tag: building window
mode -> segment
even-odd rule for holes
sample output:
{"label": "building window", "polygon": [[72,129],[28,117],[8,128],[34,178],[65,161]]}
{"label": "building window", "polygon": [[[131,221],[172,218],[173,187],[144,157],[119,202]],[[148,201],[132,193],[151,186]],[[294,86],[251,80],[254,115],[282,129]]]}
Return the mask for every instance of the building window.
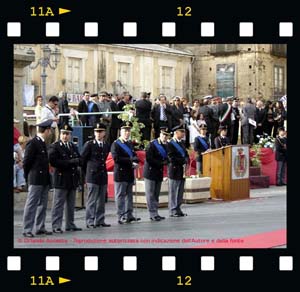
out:
{"label": "building window", "polygon": [[67,61],[67,91],[70,93],[78,93],[82,92],[81,83],[82,70],[82,59],[78,58],[68,58]]}
{"label": "building window", "polygon": [[174,92],[173,92],[172,88],[173,80],[173,67],[166,66],[162,66],[161,69],[161,93],[162,93],[168,96],[172,96]]}
{"label": "building window", "polygon": [[275,65],[274,68],[274,98],[276,99],[282,97],[285,93],[284,83],[285,81],[284,71],[284,67]]}
{"label": "building window", "polygon": [[216,68],[217,73],[216,77],[217,81],[217,95],[221,97],[235,96],[235,64],[217,64]]}
{"label": "building window", "polygon": [[273,44],[272,47],[271,51],[274,56],[282,57],[286,57],[287,50],[287,46],[284,44]]}
{"label": "building window", "polygon": [[211,45],[211,54],[228,54],[237,53],[238,51],[238,45],[236,44],[215,44]]}
{"label": "building window", "polygon": [[129,89],[131,83],[130,78],[130,63],[120,62],[118,62],[118,80],[121,84],[120,85],[124,92],[125,91],[130,91],[130,87]]}

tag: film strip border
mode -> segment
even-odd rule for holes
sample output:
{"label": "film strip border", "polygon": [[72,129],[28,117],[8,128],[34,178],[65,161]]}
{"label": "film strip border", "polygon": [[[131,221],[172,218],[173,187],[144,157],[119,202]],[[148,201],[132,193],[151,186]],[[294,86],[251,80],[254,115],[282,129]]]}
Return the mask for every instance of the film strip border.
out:
{"label": "film strip border", "polygon": [[[97,256],[84,256],[82,271],[98,271],[105,270],[105,266],[101,266],[101,259]],[[199,271],[214,271],[218,270],[218,257],[212,256],[201,256],[199,259]],[[271,261],[275,265],[274,270],[281,271],[294,271],[293,256],[280,256],[276,257],[277,261]],[[145,264],[143,260],[139,264],[139,258],[136,256],[122,256],[122,267],[119,267],[124,271],[139,271],[140,264]],[[234,268],[240,271],[255,271],[255,257],[251,256],[238,256],[239,262],[238,267]],[[64,261],[63,257],[57,256],[45,256],[45,271],[61,271],[61,260]],[[7,260],[6,271],[21,271],[25,268],[22,262],[21,256],[7,256]],[[161,256],[161,271],[176,271],[177,269],[176,256]],[[0,271],[4,269],[4,265],[0,263]]]}
{"label": "film strip border", "polygon": [[[277,22],[278,27],[277,36],[284,38],[289,38],[294,36],[293,22]],[[61,31],[61,26],[60,22],[45,22],[45,36],[50,38],[55,37],[61,37],[60,29]],[[252,22],[239,22],[239,37],[255,37],[254,30],[255,32],[255,24]],[[216,37],[215,30],[215,22],[200,22],[199,36],[204,37]],[[95,22],[84,22],[84,37],[99,37],[99,25],[101,29],[101,23]],[[7,22],[7,37],[22,37],[22,22]],[[138,37],[138,22],[123,22],[123,37]],[[176,37],[176,22],[161,22],[161,37]]]}

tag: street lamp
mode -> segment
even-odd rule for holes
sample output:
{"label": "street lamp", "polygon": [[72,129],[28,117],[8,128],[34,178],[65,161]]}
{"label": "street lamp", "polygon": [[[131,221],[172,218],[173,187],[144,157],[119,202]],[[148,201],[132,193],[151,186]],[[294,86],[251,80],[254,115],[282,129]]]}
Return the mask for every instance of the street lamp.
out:
{"label": "street lamp", "polygon": [[[48,66],[53,70],[55,70],[60,61],[61,55],[60,51],[57,47],[52,51],[48,44],[47,46],[47,44],[41,46],[43,54],[42,57],[37,60],[37,63],[30,66],[30,69],[35,69],[40,65],[42,68],[41,78],[42,80],[42,95],[44,101],[46,98],[46,79],[47,75],[46,73],[46,69]],[[35,52],[30,48],[27,52],[27,54],[31,55],[35,55]]]}

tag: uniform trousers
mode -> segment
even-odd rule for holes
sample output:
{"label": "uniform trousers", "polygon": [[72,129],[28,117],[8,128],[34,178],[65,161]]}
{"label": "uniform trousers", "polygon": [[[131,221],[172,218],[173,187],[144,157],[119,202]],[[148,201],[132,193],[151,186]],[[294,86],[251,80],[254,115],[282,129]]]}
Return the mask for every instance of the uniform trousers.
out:
{"label": "uniform trousers", "polygon": [[168,204],[169,212],[170,215],[173,215],[177,213],[181,213],[182,212],[180,208],[181,205],[183,201],[184,187],[185,180],[184,179],[180,180],[169,179],[169,200]]}
{"label": "uniform trousers", "polygon": [[53,229],[57,229],[57,228],[61,229],[62,225],[63,217],[64,206],[66,202],[65,215],[65,228],[68,229],[75,228],[76,226],[74,223],[75,201],[76,189],[59,189],[55,188],[54,191],[53,203],[52,210],[52,225]]}
{"label": "uniform trousers", "polygon": [[156,181],[145,178],[144,177],[145,185],[145,191],[148,209],[149,213],[150,213],[150,217],[153,217],[158,216],[159,198],[161,187],[162,182],[160,181]]}
{"label": "uniform trousers", "polygon": [[29,185],[27,198],[24,209],[23,222],[23,233],[31,232],[35,226],[36,231],[45,231],[45,226],[46,212],[48,200],[48,196],[49,186],[47,185]]}
{"label": "uniform trousers", "polygon": [[89,225],[98,225],[104,223],[105,217],[105,197],[107,189],[107,184],[99,185],[91,183],[87,183],[87,187],[88,195],[87,193],[86,214],[86,224]]}
{"label": "uniform trousers", "polygon": [[123,218],[125,219],[129,219],[133,217],[132,213],[133,211],[133,194],[132,190],[133,186],[133,182],[114,182],[115,196],[116,207],[117,209],[117,213],[119,220]]}

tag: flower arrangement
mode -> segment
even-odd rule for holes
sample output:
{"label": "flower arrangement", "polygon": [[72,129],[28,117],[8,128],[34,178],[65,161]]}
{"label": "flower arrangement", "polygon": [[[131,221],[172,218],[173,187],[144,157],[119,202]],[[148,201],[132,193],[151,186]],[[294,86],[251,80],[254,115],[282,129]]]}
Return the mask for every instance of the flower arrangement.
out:
{"label": "flower arrangement", "polygon": [[253,152],[254,153],[252,157],[251,155],[250,162],[251,160],[251,165],[256,167],[260,167],[261,165],[261,150],[262,146],[258,144],[254,144],[251,148],[251,149]]}
{"label": "flower arrangement", "polygon": [[262,148],[270,148],[274,149],[275,145],[275,138],[268,135],[269,134],[264,133],[263,135],[257,135],[257,138],[259,138],[259,142],[256,144],[261,145]]}
{"label": "flower arrangement", "polygon": [[131,140],[133,144],[135,149],[138,150],[146,147],[147,143],[149,143],[150,142],[145,140],[143,141],[141,140],[142,136],[140,129],[144,128],[146,126],[142,123],[138,122],[138,118],[136,117],[135,116],[135,105],[133,104],[128,104],[123,107],[124,112],[117,117],[123,121],[129,121],[132,123],[131,134]]}

